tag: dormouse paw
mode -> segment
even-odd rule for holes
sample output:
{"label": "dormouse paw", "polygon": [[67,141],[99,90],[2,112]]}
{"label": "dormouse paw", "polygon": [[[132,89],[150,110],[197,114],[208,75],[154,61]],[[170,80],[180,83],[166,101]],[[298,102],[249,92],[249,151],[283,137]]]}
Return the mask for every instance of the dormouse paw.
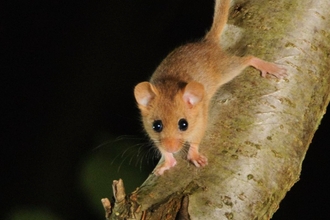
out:
{"label": "dormouse paw", "polygon": [[251,57],[249,61],[249,65],[250,65],[261,71],[261,76],[264,77],[268,74],[272,75],[278,78],[282,78],[286,76],[287,74],[287,70],[284,68],[276,64],[268,62],[265,61],[255,57]]}
{"label": "dormouse paw", "polygon": [[286,76],[287,76],[287,70],[284,68],[273,63],[267,63],[267,65],[265,69],[260,69],[261,73],[262,78],[263,77],[266,77],[267,73],[268,74],[272,75],[278,78],[282,78]]}
{"label": "dormouse paw", "polygon": [[197,167],[203,167],[207,165],[208,163],[208,159],[204,156],[200,154],[197,154],[192,157],[188,155],[188,160],[189,160]]}
{"label": "dormouse paw", "polygon": [[168,170],[176,165],[177,161],[173,158],[168,159],[170,160],[166,160],[166,157],[164,162],[165,163],[163,163],[159,165],[154,169],[153,173],[158,176],[163,175],[164,171]]}

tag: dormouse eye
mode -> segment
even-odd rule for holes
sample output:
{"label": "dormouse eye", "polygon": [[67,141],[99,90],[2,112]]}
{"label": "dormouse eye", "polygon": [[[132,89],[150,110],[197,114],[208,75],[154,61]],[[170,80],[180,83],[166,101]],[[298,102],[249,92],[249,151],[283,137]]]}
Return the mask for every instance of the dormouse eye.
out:
{"label": "dormouse eye", "polygon": [[188,127],[188,123],[186,119],[182,118],[184,119],[180,119],[178,123],[178,126],[181,131],[186,131]]}
{"label": "dormouse eye", "polygon": [[161,120],[155,120],[153,123],[153,130],[159,133],[160,132],[163,130],[163,125]]}

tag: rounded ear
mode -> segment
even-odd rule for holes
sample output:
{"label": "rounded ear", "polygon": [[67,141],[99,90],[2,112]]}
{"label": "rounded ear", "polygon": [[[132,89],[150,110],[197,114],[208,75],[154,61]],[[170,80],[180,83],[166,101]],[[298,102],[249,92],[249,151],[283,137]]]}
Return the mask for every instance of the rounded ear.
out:
{"label": "rounded ear", "polygon": [[204,95],[204,86],[200,83],[193,81],[187,84],[184,90],[183,97],[183,99],[188,106],[191,107],[195,106],[197,104],[203,99]]}
{"label": "rounded ear", "polygon": [[148,104],[156,95],[158,93],[156,89],[153,85],[148,82],[142,82],[135,86],[134,91],[134,95],[136,100],[139,105],[146,107]]}

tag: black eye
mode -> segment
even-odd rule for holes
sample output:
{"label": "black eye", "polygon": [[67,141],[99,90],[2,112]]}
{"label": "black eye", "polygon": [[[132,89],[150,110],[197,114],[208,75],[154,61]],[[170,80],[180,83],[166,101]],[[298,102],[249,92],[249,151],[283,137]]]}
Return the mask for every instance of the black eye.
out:
{"label": "black eye", "polygon": [[161,132],[163,128],[163,125],[161,120],[155,120],[153,123],[153,130],[157,132]]}
{"label": "black eye", "polygon": [[180,119],[178,123],[178,126],[181,131],[186,131],[188,127],[188,123],[186,119]]}

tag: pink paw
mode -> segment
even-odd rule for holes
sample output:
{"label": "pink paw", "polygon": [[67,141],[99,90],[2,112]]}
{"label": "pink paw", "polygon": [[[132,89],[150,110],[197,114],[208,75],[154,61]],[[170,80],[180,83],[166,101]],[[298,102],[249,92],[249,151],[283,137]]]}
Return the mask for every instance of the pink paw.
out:
{"label": "pink paw", "polygon": [[208,163],[208,159],[204,156],[200,154],[196,154],[192,156],[189,156],[188,154],[188,160],[189,160],[197,167],[203,167],[207,165]]}
{"label": "pink paw", "polygon": [[277,65],[273,63],[267,63],[267,66],[263,66],[265,67],[262,69],[260,69],[262,78],[263,77],[266,77],[267,73],[268,74],[272,75],[278,78],[282,78],[286,76],[287,76],[286,69]]}
{"label": "pink paw", "polygon": [[166,153],[162,156],[165,156],[165,160],[162,164],[157,166],[154,170],[153,173],[158,176],[162,175],[164,172],[164,171],[168,170],[176,165],[177,161],[176,161],[171,153]]}
{"label": "pink paw", "polygon": [[258,58],[254,57],[253,56],[250,60],[250,65],[261,71],[261,76],[264,77],[268,74],[272,75],[278,78],[282,78],[286,76],[287,76],[287,70],[284,68],[273,63],[267,62]]}
{"label": "pink paw", "polygon": [[153,173],[157,176],[163,175],[164,171],[168,170],[172,167],[176,165],[174,164],[173,166],[169,166],[165,164],[163,164],[159,166],[154,169]]}

